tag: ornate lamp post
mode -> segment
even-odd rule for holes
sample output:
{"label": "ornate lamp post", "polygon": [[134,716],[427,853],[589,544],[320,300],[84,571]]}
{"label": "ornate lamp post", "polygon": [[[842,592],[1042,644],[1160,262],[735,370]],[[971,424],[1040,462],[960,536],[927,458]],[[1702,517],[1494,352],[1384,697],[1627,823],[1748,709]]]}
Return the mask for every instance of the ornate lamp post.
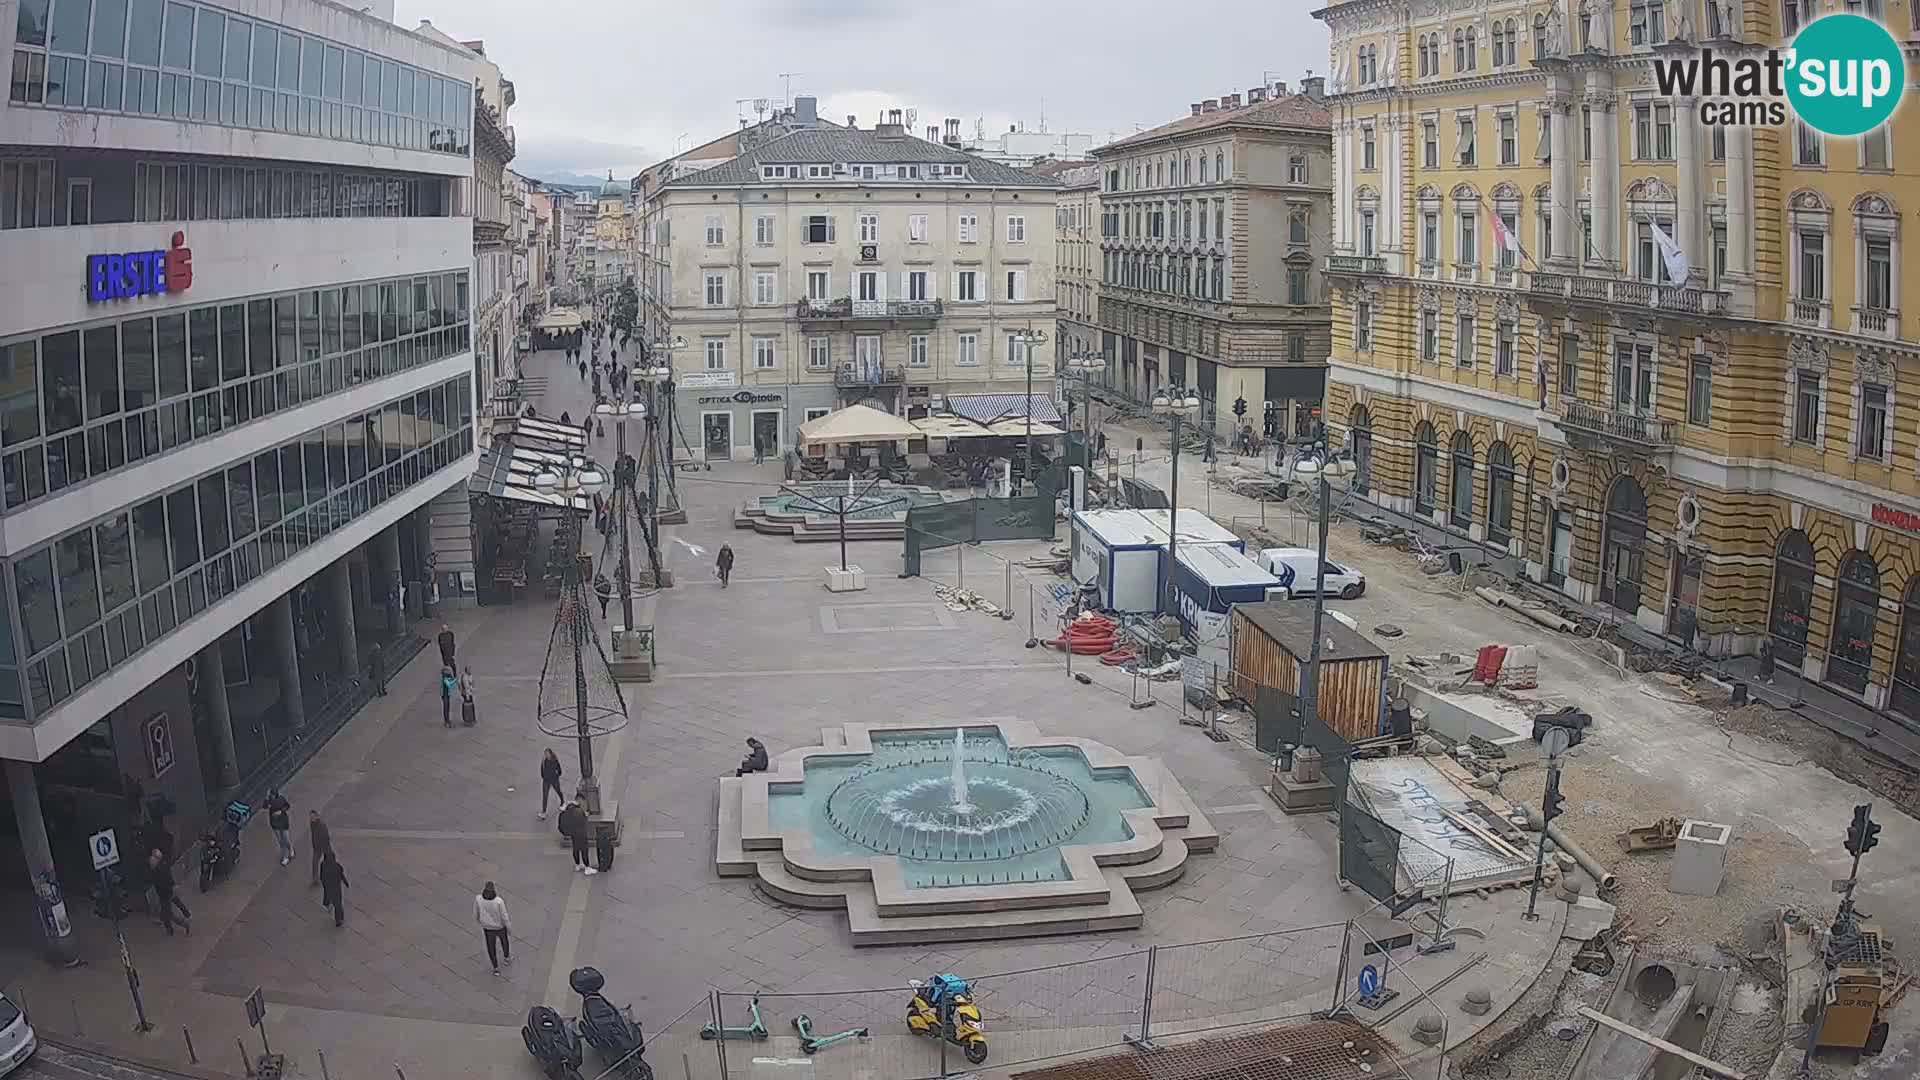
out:
{"label": "ornate lamp post", "polygon": [[1177,385],[1155,394],[1149,406],[1155,414],[1169,418],[1171,425],[1172,473],[1170,500],[1168,550],[1167,593],[1159,598],[1168,603],[1172,590],[1173,572],[1177,551],[1177,518],[1178,508],[1180,439],[1182,423],[1196,415],[1201,407],[1200,399]]}
{"label": "ornate lamp post", "polygon": [[1010,340],[1020,343],[1023,351],[1026,383],[1025,412],[1025,456],[1021,477],[1021,494],[1032,477],[1033,467],[1032,402],[1033,357],[1035,348],[1045,344],[1049,338],[1044,331],[1029,328],[1011,332]]}
{"label": "ornate lamp post", "polygon": [[1317,703],[1320,673],[1318,669],[1323,643],[1325,556],[1327,548],[1333,487],[1336,482],[1344,489],[1354,468],[1352,462],[1338,457],[1326,447],[1324,425],[1320,425],[1314,445],[1318,447],[1318,452],[1301,454],[1292,467],[1294,478],[1314,483],[1318,502],[1318,541],[1316,552],[1314,615],[1312,625],[1313,636],[1308,664],[1308,673],[1301,695],[1301,715],[1305,721],[1317,718]]}
{"label": "ornate lamp post", "polygon": [[[1091,423],[1091,383],[1094,373],[1105,369],[1105,360],[1100,352],[1074,356],[1065,361],[1065,373],[1073,383],[1078,383],[1086,409],[1083,430],[1086,448],[1087,467],[1091,469],[1094,457],[1093,444],[1093,431]],[[1069,399],[1068,425],[1071,429],[1071,397]]]}
{"label": "ornate lamp post", "polygon": [[[587,593],[580,543],[589,502],[606,485],[606,478],[586,458],[576,456],[535,477],[535,489],[558,498],[563,508],[562,537],[569,559],[540,686],[539,724],[547,734],[562,737],[570,735],[577,740],[580,770],[579,797],[588,814],[597,819],[601,814],[600,788],[593,771],[591,740],[615,732],[626,724],[625,706],[608,671],[604,681],[613,687],[613,703],[589,701],[589,668],[585,654],[590,647],[599,659],[598,673],[608,668],[591,623],[591,602]],[[555,649],[564,650],[570,663],[572,679],[571,700],[549,691],[549,676],[554,674]]]}

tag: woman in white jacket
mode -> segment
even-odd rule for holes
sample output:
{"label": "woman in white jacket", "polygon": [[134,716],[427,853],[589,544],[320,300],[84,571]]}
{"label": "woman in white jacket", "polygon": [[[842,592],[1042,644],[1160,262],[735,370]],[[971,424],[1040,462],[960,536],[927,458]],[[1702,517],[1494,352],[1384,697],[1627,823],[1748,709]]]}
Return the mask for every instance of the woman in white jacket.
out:
{"label": "woman in white jacket", "polygon": [[483,930],[488,957],[495,975],[500,975],[500,964],[503,960],[510,965],[510,917],[504,901],[498,894],[494,883],[488,880],[475,900],[475,912],[476,920]]}

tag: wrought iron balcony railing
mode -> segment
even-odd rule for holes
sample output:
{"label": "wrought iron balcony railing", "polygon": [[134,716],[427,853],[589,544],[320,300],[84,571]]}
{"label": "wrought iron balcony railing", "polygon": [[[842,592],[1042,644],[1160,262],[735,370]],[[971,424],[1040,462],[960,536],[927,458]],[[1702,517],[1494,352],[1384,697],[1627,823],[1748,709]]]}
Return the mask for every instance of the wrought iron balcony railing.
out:
{"label": "wrought iron balcony railing", "polygon": [[1578,401],[1564,402],[1562,413],[1562,424],[1569,432],[1597,438],[1618,446],[1645,451],[1670,449],[1674,445],[1676,424],[1673,420],[1643,415],[1635,412],[1616,410]]}

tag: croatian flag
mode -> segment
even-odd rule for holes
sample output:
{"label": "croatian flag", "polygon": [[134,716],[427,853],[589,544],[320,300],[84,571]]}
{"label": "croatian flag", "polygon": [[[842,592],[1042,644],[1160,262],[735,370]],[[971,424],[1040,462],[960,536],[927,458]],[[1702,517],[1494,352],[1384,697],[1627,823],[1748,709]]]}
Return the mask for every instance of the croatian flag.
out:
{"label": "croatian flag", "polygon": [[1492,216],[1492,222],[1496,243],[1500,248],[1512,254],[1518,258],[1526,258],[1524,250],[1517,238],[1506,226],[1501,217],[1496,214]]}
{"label": "croatian flag", "polygon": [[1652,237],[1666,268],[1668,276],[1674,284],[1684,284],[1687,280],[1690,268],[1686,255],[1674,239],[1665,232],[1656,220],[1651,223]]}

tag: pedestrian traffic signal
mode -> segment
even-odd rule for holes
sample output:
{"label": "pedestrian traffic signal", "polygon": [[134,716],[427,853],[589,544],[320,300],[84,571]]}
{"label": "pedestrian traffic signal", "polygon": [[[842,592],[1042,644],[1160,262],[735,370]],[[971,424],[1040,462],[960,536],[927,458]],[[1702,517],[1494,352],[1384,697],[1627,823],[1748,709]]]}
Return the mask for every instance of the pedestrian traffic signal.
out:
{"label": "pedestrian traffic signal", "polygon": [[1233,405],[1233,412],[1236,418],[1243,418],[1247,412],[1248,404],[1243,396],[1237,397]]}
{"label": "pedestrian traffic signal", "polygon": [[1550,822],[1561,814],[1564,808],[1565,798],[1559,789],[1560,772],[1555,769],[1549,771],[1546,788],[1543,795],[1542,806],[1543,821]]}
{"label": "pedestrian traffic signal", "polygon": [[1852,821],[1848,829],[1845,847],[1850,854],[1856,857],[1862,856],[1877,845],[1882,826],[1871,819],[1871,803],[1854,806]]}

